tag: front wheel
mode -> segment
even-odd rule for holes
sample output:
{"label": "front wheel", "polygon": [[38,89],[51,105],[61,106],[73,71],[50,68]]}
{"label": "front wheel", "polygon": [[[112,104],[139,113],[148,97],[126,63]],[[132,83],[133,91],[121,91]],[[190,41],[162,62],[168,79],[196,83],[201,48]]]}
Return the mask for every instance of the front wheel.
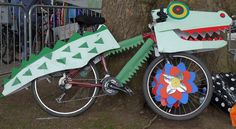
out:
{"label": "front wheel", "polygon": [[99,94],[99,88],[97,87],[87,87],[75,86],[68,83],[66,85],[65,77],[70,80],[78,81],[84,83],[88,83],[95,84],[99,83],[98,80],[99,79],[97,70],[93,64],[89,64],[83,68],[73,70],[73,76],[71,75],[72,71],[65,71],[54,73],[50,75],[47,75],[34,81],[32,87],[33,95],[35,99],[41,108],[48,113],[54,116],[61,117],[70,117],[78,115],[84,112],[91,107],[94,103],[98,94]]}
{"label": "front wheel", "polygon": [[144,76],[143,88],[145,99],[150,108],[157,113],[164,117],[168,119],[177,120],[185,120],[190,119],[200,114],[208,105],[211,99],[213,91],[211,76],[205,65],[197,58],[195,56],[183,53],[169,55],[165,56],[161,56],[152,61],[152,62],[147,69]]}

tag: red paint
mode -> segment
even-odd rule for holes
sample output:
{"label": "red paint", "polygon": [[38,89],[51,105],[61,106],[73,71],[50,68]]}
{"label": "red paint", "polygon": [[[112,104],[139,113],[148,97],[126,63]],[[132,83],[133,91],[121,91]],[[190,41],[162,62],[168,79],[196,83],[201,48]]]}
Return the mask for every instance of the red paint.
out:
{"label": "red paint", "polygon": [[94,87],[102,87],[102,84],[98,84],[88,83],[81,82],[74,80],[75,81],[71,80],[73,81],[68,81],[69,84],[72,84],[72,86],[77,87],[91,88]]}
{"label": "red paint", "polygon": [[176,108],[180,107],[179,106],[179,102],[177,101],[173,106]]}
{"label": "red paint", "polygon": [[200,33],[214,31],[215,32],[219,30],[229,30],[229,26],[218,26],[214,27],[202,28],[187,30],[183,30],[183,32],[186,32],[192,34],[196,32]]}
{"label": "red paint", "polygon": [[80,70],[70,70],[68,76],[72,78],[76,76],[79,71]]}
{"label": "red paint", "polygon": [[182,9],[179,7],[175,9],[177,10],[176,11],[178,12]]}
{"label": "red paint", "polygon": [[143,33],[142,35],[144,39],[150,39],[154,41],[155,42],[157,42],[155,35],[155,33],[153,32],[149,32],[151,33]]}
{"label": "red paint", "polygon": [[225,18],[225,14],[223,12],[222,14],[221,12],[220,17]]}

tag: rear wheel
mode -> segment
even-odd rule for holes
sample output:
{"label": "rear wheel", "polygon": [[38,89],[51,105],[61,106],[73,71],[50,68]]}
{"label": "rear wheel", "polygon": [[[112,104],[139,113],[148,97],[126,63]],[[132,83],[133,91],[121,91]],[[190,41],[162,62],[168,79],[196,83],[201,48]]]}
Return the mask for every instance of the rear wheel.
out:
{"label": "rear wheel", "polygon": [[[94,103],[99,92],[99,88],[97,87],[91,87],[87,88],[78,86],[77,87],[69,84],[61,85],[63,80],[64,80],[65,75],[68,75],[69,71],[61,71],[63,72],[58,72],[41,78],[34,81],[32,87],[33,95],[35,99],[41,108],[48,113],[54,116],[61,117],[70,117],[78,115],[82,113],[91,107]],[[83,68],[77,69],[77,74],[72,77],[68,76],[68,78],[74,80],[82,82],[97,84],[98,82],[98,74],[96,69],[94,65],[90,64]]]}
{"label": "rear wheel", "polygon": [[213,91],[211,77],[209,72],[206,67],[199,59],[194,56],[187,54],[181,53],[179,54],[168,55],[167,57],[161,56],[153,61],[149,66],[145,73],[143,86],[145,98],[150,108],[157,113],[166,118],[174,120],[185,120],[190,119],[200,114],[208,105],[211,99]]}

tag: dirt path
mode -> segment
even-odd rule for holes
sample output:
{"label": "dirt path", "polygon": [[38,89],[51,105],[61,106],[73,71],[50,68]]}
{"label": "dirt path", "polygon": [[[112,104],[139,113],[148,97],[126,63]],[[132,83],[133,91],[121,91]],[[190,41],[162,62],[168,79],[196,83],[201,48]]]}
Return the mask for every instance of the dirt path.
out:
{"label": "dirt path", "polygon": [[[140,107],[143,98],[135,95],[131,97],[119,95],[118,97],[111,97],[99,98],[95,105],[92,108],[92,109],[85,113],[80,116],[71,118],[55,118],[50,116],[41,110],[36,104],[33,99],[31,94],[31,90],[27,90],[10,96],[0,101],[0,129],[141,129],[148,124],[149,120],[152,119],[155,114],[146,107]],[[179,122],[175,121],[170,121],[158,116],[149,129],[233,129],[230,124],[230,121],[227,115],[221,112],[214,107],[210,106],[202,115],[192,120]]]}

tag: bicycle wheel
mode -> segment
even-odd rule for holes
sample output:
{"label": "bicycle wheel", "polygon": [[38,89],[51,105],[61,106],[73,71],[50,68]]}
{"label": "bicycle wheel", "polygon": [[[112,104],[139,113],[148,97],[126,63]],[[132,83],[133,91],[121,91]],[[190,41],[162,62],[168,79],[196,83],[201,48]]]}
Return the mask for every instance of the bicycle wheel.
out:
{"label": "bicycle wheel", "polygon": [[[68,71],[64,71],[62,72],[58,72],[51,75],[48,75],[39,79],[35,80],[32,87],[33,95],[35,99],[41,108],[48,113],[54,116],[61,117],[70,117],[78,115],[82,113],[91,107],[94,103],[99,92],[99,88],[97,87],[92,87],[88,88],[75,86],[66,85],[62,86],[58,84],[65,80],[61,77],[63,77],[63,75],[68,74]],[[87,82],[95,84],[99,83],[98,82],[98,74],[96,69],[94,65],[92,64],[88,64],[87,66],[83,68],[77,69],[77,74],[72,77],[68,77],[69,79],[76,80],[82,82]]]}
{"label": "bicycle wheel", "polygon": [[161,56],[152,61],[145,73],[144,77],[143,88],[145,99],[150,108],[155,112],[168,119],[175,120],[185,120],[190,119],[200,114],[208,105],[211,99],[213,91],[212,82],[210,74],[205,65],[198,59],[194,56],[187,54],[181,53],[179,54],[174,54],[167,57]]}

